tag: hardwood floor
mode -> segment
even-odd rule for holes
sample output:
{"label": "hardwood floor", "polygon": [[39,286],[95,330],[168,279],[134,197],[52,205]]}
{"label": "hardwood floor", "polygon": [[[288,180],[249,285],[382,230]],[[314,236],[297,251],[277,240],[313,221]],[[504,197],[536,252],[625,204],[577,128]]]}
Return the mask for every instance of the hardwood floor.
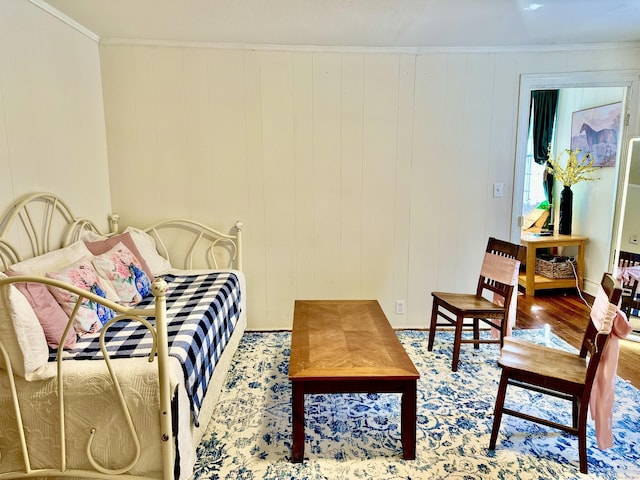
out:
{"label": "hardwood floor", "polygon": [[[578,349],[588,320],[589,308],[577,294],[575,289],[559,290],[539,291],[535,296],[518,295],[517,328],[540,328],[547,324],[552,332]],[[640,343],[625,340],[620,342],[620,354],[617,372],[619,376],[631,382],[636,388],[640,388]],[[586,300],[591,304],[593,299],[585,295]]]}

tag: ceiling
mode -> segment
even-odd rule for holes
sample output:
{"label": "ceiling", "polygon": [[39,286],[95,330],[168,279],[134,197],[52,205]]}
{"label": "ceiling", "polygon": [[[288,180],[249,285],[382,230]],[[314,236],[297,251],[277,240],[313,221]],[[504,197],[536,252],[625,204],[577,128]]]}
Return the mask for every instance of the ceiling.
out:
{"label": "ceiling", "polygon": [[42,5],[48,4],[99,36],[103,42],[115,40],[311,46],[404,48],[429,47],[503,47],[622,42],[640,42],[640,0],[318,0],[29,0]]}

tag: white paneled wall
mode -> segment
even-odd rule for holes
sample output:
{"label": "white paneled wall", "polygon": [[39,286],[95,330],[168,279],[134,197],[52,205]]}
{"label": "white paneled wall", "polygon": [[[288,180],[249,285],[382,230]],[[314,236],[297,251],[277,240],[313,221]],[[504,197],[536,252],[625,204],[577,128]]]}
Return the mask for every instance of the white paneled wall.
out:
{"label": "white paneled wall", "polygon": [[17,196],[37,191],[48,191],[61,196],[78,215],[94,219],[106,229],[110,203],[106,138],[99,55],[97,42],[34,5],[24,0],[2,0],[0,11],[0,171],[0,210],[4,211]]}
{"label": "white paneled wall", "polygon": [[[248,283],[249,328],[256,329],[290,328],[294,298],[377,298],[395,327],[425,327],[431,303],[430,290],[473,289],[488,235],[507,239],[510,231],[519,76],[528,73],[640,67],[639,49],[541,52],[395,52],[294,49],[235,49],[175,46],[104,44],[101,52],[113,209],[121,214],[124,223],[146,223],[168,216],[183,214],[224,229],[240,218],[245,224],[245,267]],[[407,315],[394,315],[393,306],[396,299],[407,301]],[[492,183],[504,182],[504,198],[492,198]]]}
{"label": "white paneled wall", "polygon": [[[521,74],[640,68],[640,49],[628,47],[547,51],[394,51],[287,48],[235,48],[106,44],[99,47],[95,38],[24,0],[3,0],[0,19],[0,209],[18,195],[42,189],[65,197],[77,214],[102,221],[110,208],[122,215],[123,223],[145,224],[170,216],[186,216],[227,229],[239,218],[245,223],[245,266],[249,287],[249,324],[254,329],[289,328],[295,298],[378,298],[395,327],[425,327],[431,303],[429,292],[436,289],[473,289],[487,236],[509,238],[519,80]],[[394,300],[407,301],[407,315],[394,315]],[[492,183],[505,183],[504,198],[492,198]],[[597,280],[601,272],[586,272]]]}
{"label": "white paneled wall", "polygon": [[[595,293],[599,284],[597,277],[602,275],[604,269],[609,263],[610,250],[608,242],[613,238],[613,218],[615,209],[616,185],[622,161],[618,161],[614,168],[610,167],[598,169],[594,176],[597,180],[575,184],[571,189],[574,193],[573,202],[575,212],[572,223],[572,231],[589,237],[589,242],[585,254],[585,290]],[[570,149],[573,124],[572,113],[580,110],[623,101],[625,97],[625,89],[621,87],[611,87],[609,88],[580,88],[562,89],[559,96],[556,132],[555,159],[562,153],[562,163],[569,157],[563,150]],[[557,180],[554,187],[554,204],[559,205],[563,184]],[[559,224],[559,207],[555,211],[556,219],[555,224]]]}

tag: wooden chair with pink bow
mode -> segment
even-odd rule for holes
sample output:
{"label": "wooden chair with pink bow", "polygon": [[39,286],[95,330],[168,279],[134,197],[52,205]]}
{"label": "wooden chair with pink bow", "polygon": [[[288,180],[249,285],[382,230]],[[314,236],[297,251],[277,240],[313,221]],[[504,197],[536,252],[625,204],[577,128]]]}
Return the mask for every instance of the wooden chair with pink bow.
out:
{"label": "wooden chair with pink bow", "polygon": [[[517,302],[517,289],[520,264],[525,259],[526,247],[490,237],[487,244],[475,293],[432,292],[433,302],[429,331],[428,350],[432,352],[436,331],[440,327],[455,327],[452,362],[452,370],[457,371],[459,361],[461,344],[472,343],[477,350],[481,343],[497,343],[502,347],[504,337],[510,334],[515,321]],[[492,336],[480,336],[480,328],[483,324],[491,327]],[[472,330],[472,335],[465,334]]]}
{"label": "wooden chair with pink bow", "polygon": [[[587,422],[589,409],[594,420],[598,448],[605,449],[612,446],[612,418],[620,338],[625,338],[632,329],[625,315],[619,308],[621,290],[620,285],[610,273],[605,273],[593,303],[580,349],[574,352],[529,342],[515,337],[506,338],[498,362],[502,370],[495,404],[493,425],[489,446],[490,451],[495,449],[502,416],[508,415],[564,431],[578,437],[579,468],[581,473],[588,474],[587,455]],[[539,412],[528,403],[522,389],[569,401],[571,407],[562,415],[561,403],[550,411],[546,409]],[[508,386],[515,388],[506,407],[505,402]],[[576,315],[568,310],[566,315]]]}

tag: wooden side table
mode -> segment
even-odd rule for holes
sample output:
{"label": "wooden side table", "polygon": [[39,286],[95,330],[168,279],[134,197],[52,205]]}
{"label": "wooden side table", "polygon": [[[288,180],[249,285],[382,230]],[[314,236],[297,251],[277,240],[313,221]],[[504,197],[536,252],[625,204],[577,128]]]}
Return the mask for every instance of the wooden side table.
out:
{"label": "wooden side table", "polygon": [[555,233],[551,236],[543,236],[532,233],[522,233],[521,238],[521,244],[527,248],[526,263],[526,273],[520,274],[519,279],[519,285],[524,287],[526,295],[535,295],[535,290],[562,288],[571,288],[576,286],[576,278],[561,279],[549,278],[535,273],[535,268],[536,250],[540,248],[552,248],[572,246],[578,246],[578,253],[576,259],[577,284],[582,288],[584,269],[584,249],[589,237],[576,235],[562,235]]}

